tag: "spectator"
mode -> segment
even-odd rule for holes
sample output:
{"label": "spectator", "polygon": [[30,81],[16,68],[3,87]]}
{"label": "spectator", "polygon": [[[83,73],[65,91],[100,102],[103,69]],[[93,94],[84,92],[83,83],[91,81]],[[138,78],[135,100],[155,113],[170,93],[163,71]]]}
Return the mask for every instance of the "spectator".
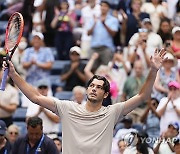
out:
{"label": "spectator", "polygon": [[[115,138],[119,140],[119,139],[123,139],[126,134],[133,132],[138,132],[138,130],[137,129],[133,127],[133,119],[128,115],[127,115],[122,119],[121,124],[123,124],[122,128],[119,128],[116,134],[115,133]],[[118,124],[116,127],[117,130],[118,126]]]}
{"label": "spectator", "polygon": [[55,42],[55,46],[58,52],[58,59],[61,60],[69,60],[69,50],[74,44],[73,35],[72,31],[75,23],[74,24],[74,19],[73,15],[69,10],[69,6],[68,1],[66,1],[62,0],[60,3],[60,8],[55,8],[55,14],[54,18],[51,23],[51,27],[55,29],[56,29]]}
{"label": "spectator", "polygon": [[[131,13],[127,15],[127,19],[126,19],[124,24],[123,22],[123,31],[125,31],[126,42],[126,46],[127,46],[131,37],[136,33],[137,33],[139,28],[141,28],[141,21],[145,18],[149,18],[149,14],[141,11],[140,9],[142,5],[142,0],[132,0],[131,3],[132,12]],[[133,25],[135,26],[132,26]]]}
{"label": "spectator", "polygon": [[175,149],[174,148],[173,144],[173,140],[179,133],[179,124],[176,122],[172,122],[174,123],[169,123],[167,127],[166,128],[166,129],[161,135],[157,141],[154,145],[154,153],[157,154],[166,154],[164,153],[170,154],[174,154]]}
{"label": "spectator", "polygon": [[[156,111],[157,105],[158,107],[159,102],[156,98],[152,98],[147,102],[148,106],[141,118],[141,122],[144,123],[143,130],[144,128],[144,130],[147,134],[150,139],[154,139],[158,137],[159,137],[160,133],[160,116],[158,112]],[[148,146],[153,147],[153,143],[152,142],[148,144],[150,145]]]}
{"label": "spectator", "polygon": [[[125,53],[124,55],[122,49],[118,49],[120,47],[117,47],[117,53],[116,52],[113,56],[112,62],[111,60],[108,65],[110,68],[110,70],[111,74],[110,72],[113,82],[114,80],[117,84],[118,90],[118,95],[121,96],[123,91],[124,84],[127,78],[130,73],[131,69],[131,65],[130,63],[125,56]],[[117,78],[117,76],[120,76],[120,78]]]}
{"label": "spectator", "polygon": [[[31,102],[31,103],[28,104],[28,106],[26,114],[26,119],[28,120],[29,117],[32,117],[37,116],[43,119],[43,131],[48,137],[53,138],[57,137],[57,136],[59,132],[59,126],[60,118],[55,114],[49,110],[39,106],[40,105],[35,104]],[[40,94],[47,96],[48,95],[48,91],[50,87],[50,86],[47,80],[43,79],[38,81],[36,86]]]}
{"label": "spectator", "polygon": [[11,124],[7,129],[6,136],[11,145],[13,146],[15,141],[20,135],[19,127],[17,125],[13,124]]}
{"label": "spectator", "polygon": [[37,117],[31,117],[33,118],[29,118],[27,122],[27,134],[24,136],[18,138],[15,142],[13,147],[12,154],[19,154],[32,153],[36,153],[40,152],[44,154],[58,154],[58,151],[55,144],[52,139],[51,139],[44,134],[43,132],[43,128],[42,123],[43,125],[42,119]]}
{"label": "spectator", "polygon": [[[118,19],[111,15],[110,14],[110,4],[106,1],[101,1],[101,16],[98,18],[94,16],[93,22],[92,20],[89,25],[88,35],[92,35],[91,46],[91,54],[95,52],[97,52],[99,55],[98,59],[95,62],[93,68],[98,68],[101,64],[106,65],[107,65],[110,60],[112,60],[112,52],[116,51],[115,50],[114,41],[113,43],[113,38],[118,30],[119,24]],[[104,39],[105,38],[107,39]]]}
{"label": "spectator", "polygon": [[150,148],[146,142],[146,140],[148,137],[148,135],[147,134],[143,132],[138,132],[140,133],[131,133],[132,137],[130,135],[129,141],[128,139],[129,143],[127,144],[129,144],[124,151],[124,153],[123,154],[137,153],[148,154],[154,154],[153,150]]}
{"label": "spectator", "polygon": [[86,91],[85,87],[79,86],[75,86],[72,91],[73,93],[73,101],[79,104],[85,104],[86,102]]}
{"label": "spectator", "polygon": [[[165,41],[169,41],[172,40],[172,36],[171,29],[172,28],[171,25],[171,20],[167,18],[162,18],[164,19],[161,19],[159,28],[157,33],[161,36],[163,43],[165,43],[167,42]],[[167,45],[165,44],[166,46],[167,48]]]}
{"label": "spectator", "polygon": [[44,12],[45,6],[45,1],[43,0],[34,0],[34,9],[35,9],[32,17],[32,21],[33,27],[32,26],[33,31],[42,32],[40,33],[44,32],[44,20],[45,10]]}
{"label": "spectator", "polygon": [[11,154],[12,148],[12,147],[9,142],[7,138],[5,136],[7,128],[5,122],[2,120],[0,120],[0,153],[3,154]]}
{"label": "spectator", "polygon": [[[13,114],[17,108],[17,107],[19,104],[19,99],[18,90],[10,84],[8,80],[10,79],[7,79],[7,81],[5,89],[6,89],[5,92],[1,91],[0,92],[0,120],[3,120],[6,124],[7,127],[13,123],[13,117],[12,119]],[[0,81],[2,80],[3,72],[4,72],[1,67],[0,70]]]}
{"label": "spectator", "polygon": [[152,21],[153,32],[157,33],[156,32],[158,31],[161,19],[165,17],[167,17],[168,13],[167,15],[167,8],[163,5],[161,4],[161,0],[151,0],[151,2],[146,2],[142,5],[141,10],[142,11],[148,13],[150,15],[151,23]]}
{"label": "spectator", "polygon": [[32,31],[32,24],[33,26],[32,22],[32,18],[34,10],[34,6],[33,3],[34,5],[34,0],[24,0],[23,2],[23,6],[21,12],[22,13],[25,25],[24,24],[23,36],[27,38],[29,38],[30,34]]}
{"label": "spectator", "polygon": [[143,20],[141,24],[142,28],[139,29],[137,34],[136,32],[131,38],[129,42],[129,57],[132,64],[133,64],[134,60],[139,57],[143,62],[145,72],[146,74],[149,67],[149,61],[150,57],[154,54],[155,49],[159,49],[163,47],[163,45],[161,37],[159,35],[152,31],[152,24],[150,19],[148,18],[143,19]]}
{"label": "spectator", "polygon": [[168,85],[169,88],[168,95],[167,97],[163,97],[160,101],[160,102],[156,110],[159,114],[161,118],[160,121],[160,134],[165,131],[165,129],[169,124],[171,122],[175,122],[173,121],[180,123],[180,103],[179,105],[180,99],[180,84],[176,81],[171,81]]}
{"label": "spectator", "polygon": [[64,81],[65,81],[65,87],[64,85],[63,90],[68,91],[72,91],[73,88],[78,85],[83,86],[85,86],[86,79],[84,71],[85,65],[85,64],[81,62],[80,57],[81,52],[81,48],[75,46],[71,48],[69,52],[70,56],[70,60],[71,60],[70,64],[65,65],[62,71],[61,76],[61,80]]}
{"label": "spectator", "polygon": [[[177,8],[173,10],[175,13],[173,17],[173,22],[175,26],[180,26],[180,1],[178,0],[176,0],[176,4],[175,8]],[[170,2],[171,2],[171,1],[170,0]]]}
{"label": "spectator", "polygon": [[56,145],[56,146],[58,150],[59,154],[62,154],[62,142],[60,138],[54,138],[53,140]]}
{"label": "spectator", "polygon": [[[144,69],[143,74],[147,74],[150,62],[150,58],[149,58],[150,56],[147,51],[148,51],[147,49],[147,45],[148,33],[147,29],[139,29],[138,35],[139,35],[135,45],[130,46],[128,56],[129,54],[129,60],[132,66],[134,66],[135,61],[140,60],[142,61]],[[133,70],[131,73],[132,74]],[[132,37],[134,37],[133,35]],[[131,39],[130,41],[132,41]],[[131,44],[130,42],[129,44]]]}
{"label": "spectator", "polygon": [[133,119],[129,116],[125,116],[121,121],[121,122],[116,125],[115,128],[115,134],[114,132],[115,136],[113,137],[112,148],[112,154],[116,154],[117,153],[119,154],[119,150],[118,146],[119,147],[118,143],[120,140],[124,140],[124,139],[127,133],[128,134],[132,132],[136,133],[139,131],[133,127]]}
{"label": "spectator", "polygon": [[[130,98],[137,94],[140,88],[143,84],[144,83],[146,78],[143,74],[143,65],[141,60],[136,60],[134,64],[134,69],[133,67],[135,74],[136,75],[130,76],[128,77],[124,85],[122,97],[121,95],[121,101],[125,101]],[[140,123],[140,118],[142,115],[145,109],[146,104],[144,103],[146,102],[143,103],[138,107],[130,113],[133,119],[133,122],[138,123]]]}
{"label": "spectator", "polygon": [[25,51],[23,59],[23,67],[27,70],[26,81],[31,84],[35,86],[37,81],[43,78],[45,78],[49,79],[50,70],[52,67],[54,61],[54,57],[52,53],[49,48],[43,48],[43,43],[44,37],[42,33],[38,32],[33,32],[32,35],[33,36],[32,41],[32,47],[27,48]]}
{"label": "spectator", "polygon": [[169,90],[168,87],[168,83],[171,81],[177,80],[179,83],[180,79],[179,74],[176,68],[177,67],[174,67],[176,62],[174,56],[170,53],[166,53],[165,58],[167,58],[163,63],[163,65],[161,69],[159,71],[156,78],[154,85],[153,94],[152,92],[152,97],[156,98],[159,102],[163,97],[167,96]]}
{"label": "spectator", "polygon": [[173,39],[171,45],[171,53],[178,59],[180,59],[180,27],[175,26],[172,30]]}
{"label": "spectator", "polygon": [[83,30],[81,40],[82,56],[80,57],[89,58],[90,54],[89,52],[90,48],[91,36],[88,36],[88,29],[89,21],[93,20],[94,16],[97,18],[100,16],[100,6],[97,2],[97,0],[88,0],[87,5],[83,8],[82,8],[81,12],[82,28],[82,32]]}
{"label": "spectator", "polygon": [[127,146],[125,141],[123,140],[125,139],[120,139],[118,142],[118,146],[120,154],[123,154]]}
{"label": "spectator", "polygon": [[22,61],[24,54],[24,52],[28,45],[27,39],[24,37],[22,37],[20,42],[14,54],[13,53],[12,62],[13,62],[18,73],[25,79],[26,73],[26,71],[23,67]]}
{"label": "spectator", "polygon": [[44,21],[44,25],[45,27],[43,35],[44,33],[44,41],[47,47],[54,47],[54,39],[51,38],[55,38],[55,36],[56,30],[51,27],[51,23],[55,15],[54,9],[57,7],[59,7],[59,0],[46,0],[45,3],[45,11],[46,13],[44,19],[45,17]]}
{"label": "spectator", "polygon": [[178,136],[174,141],[174,150],[176,154],[179,154],[180,152],[180,138]]}

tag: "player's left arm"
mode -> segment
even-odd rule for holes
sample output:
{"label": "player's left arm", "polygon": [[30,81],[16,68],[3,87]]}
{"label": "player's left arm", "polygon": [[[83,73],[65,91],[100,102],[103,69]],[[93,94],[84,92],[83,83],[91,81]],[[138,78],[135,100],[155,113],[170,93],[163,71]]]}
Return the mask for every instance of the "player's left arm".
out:
{"label": "player's left arm", "polygon": [[163,49],[162,49],[158,52],[157,48],[156,50],[153,57],[152,56],[150,60],[151,62],[151,66],[150,71],[144,84],[138,94],[126,101],[125,106],[123,113],[123,115],[125,115],[130,112],[137,107],[142,103],[146,101],[150,98],[152,90],[153,85],[156,78],[157,73],[159,69],[162,65],[163,59],[164,61],[164,56],[166,53],[167,52]]}

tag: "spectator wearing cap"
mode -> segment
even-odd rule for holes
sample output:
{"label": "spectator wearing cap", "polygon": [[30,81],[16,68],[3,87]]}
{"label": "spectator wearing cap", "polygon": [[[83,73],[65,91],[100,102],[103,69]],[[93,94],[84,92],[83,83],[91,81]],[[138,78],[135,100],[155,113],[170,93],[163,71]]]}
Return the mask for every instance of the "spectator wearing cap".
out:
{"label": "spectator wearing cap", "polygon": [[136,33],[137,33],[139,28],[141,28],[141,21],[145,18],[149,18],[149,14],[141,11],[140,9],[142,5],[142,0],[132,0],[131,5],[132,10],[130,14],[127,15],[127,19],[124,20],[122,27],[124,34],[125,32],[126,41],[125,45],[128,45],[128,43],[131,37]]}
{"label": "spectator wearing cap", "polygon": [[170,122],[167,126],[163,126],[166,128],[164,132],[161,133],[161,135],[157,141],[157,142],[154,143],[154,147],[153,149],[155,154],[174,154],[175,150],[173,143],[173,142],[179,133],[179,122]]}
{"label": "spectator wearing cap", "polygon": [[176,81],[170,81],[168,85],[169,89],[167,97],[163,97],[160,101],[160,102],[156,110],[160,116],[160,134],[165,131],[165,130],[171,121],[172,122],[176,122],[180,123],[180,91],[180,83]]}
{"label": "spectator wearing cap", "polygon": [[[22,63],[23,67],[26,71],[26,73],[25,80],[29,83],[34,86],[36,86],[37,81],[42,79],[45,78],[50,82],[50,78],[49,77],[51,68],[52,68],[54,61],[54,57],[52,51],[49,49],[51,48],[43,47],[44,39],[44,35],[40,32],[33,31],[32,34],[32,47],[27,48],[24,52],[23,58],[22,59]],[[22,106],[26,107],[29,105],[26,105],[30,102],[23,94],[22,97]],[[49,94],[53,93],[52,92],[50,88],[49,90]]]}
{"label": "spectator wearing cap", "polygon": [[70,58],[70,64],[65,65],[62,71],[61,76],[61,80],[64,81],[65,81],[65,87],[64,85],[63,90],[68,91],[72,91],[73,88],[78,85],[83,87],[85,86],[86,78],[84,71],[85,65],[81,60],[80,57],[81,52],[81,48],[77,46],[75,46],[71,48],[69,52]]}
{"label": "spectator wearing cap", "polygon": [[[57,136],[59,132],[59,125],[60,119],[56,114],[51,111],[40,106],[31,102],[28,105],[26,115],[26,119],[27,121],[29,117],[33,117],[37,116],[43,119],[43,132],[48,136],[51,138],[57,137]],[[50,85],[47,79],[42,79],[38,81],[37,82],[36,87],[40,94],[46,96],[48,95],[48,91],[50,87]],[[48,97],[53,97],[51,98],[55,99],[54,97],[50,96]]]}
{"label": "spectator wearing cap", "polygon": [[23,63],[23,67],[27,70],[26,79],[27,82],[35,86],[37,81],[43,78],[47,78],[48,79],[50,72],[50,68],[51,70],[54,61],[54,57],[50,49],[49,48],[45,48],[43,47],[43,43],[44,37],[42,33],[33,31],[35,32],[32,32],[32,47],[27,48],[25,51],[22,62]]}
{"label": "spectator wearing cap", "polygon": [[98,59],[95,62],[93,68],[97,68],[96,69],[102,64],[103,65],[107,65],[108,63],[112,58],[112,53],[115,52],[115,46],[113,40],[113,38],[118,31],[119,25],[118,19],[110,14],[110,4],[106,1],[101,1],[100,6],[101,4],[101,14],[99,18],[98,19],[95,15],[94,18],[89,22],[88,31],[88,35],[90,35],[92,36],[91,43],[91,49],[90,54],[92,54],[96,51],[99,55]]}
{"label": "spectator wearing cap", "polygon": [[[13,87],[10,83],[8,78],[7,81],[5,89],[7,90],[3,91],[0,91],[0,120],[3,120],[6,124],[7,127],[13,123],[13,119],[12,117],[17,108],[17,107],[19,104],[19,94],[17,88]],[[1,67],[0,68],[0,80],[2,80],[3,74],[4,71],[3,71]]]}
{"label": "spectator wearing cap", "polygon": [[172,29],[172,31],[173,39],[171,43],[171,52],[179,61],[180,57],[180,27],[176,26]]}
{"label": "spectator wearing cap", "polygon": [[34,0],[34,8],[35,8],[32,19],[33,29],[33,31],[37,31],[42,33],[44,30],[44,18],[43,16],[45,12],[44,13],[45,5],[45,1],[43,0]]}
{"label": "spectator wearing cap", "polygon": [[60,3],[59,7],[55,8],[55,15],[51,23],[51,27],[56,30],[55,38],[54,43],[55,46],[57,50],[58,54],[58,59],[61,60],[69,60],[69,51],[70,49],[74,44],[73,34],[72,31],[75,25],[75,15],[69,11],[69,5],[68,1],[64,0],[62,0]]}
{"label": "spectator wearing cap", "polygon": [[168,87],[168,83],[171,81],[175,81],[175,80],[179,82],[180,82],[180,77],[176,67],[175,68],[176,62],[176,60],[174,56],[170,53],[166,53],[165,57],[166,59],[163,63],[162,67],[157,74],[156,81],[155,79],[154,87],[153,91],[152,96],[153,97],[159,100],[158,101],[162,100],[160,99],[168,95],[169,88]]}
{"label": "spectator wearing cap", "polygon": [[143,73],[147,74],[150,63],[150,58],[154,53],[155,49],[159,49],[162,48],[163,44],[161,37],[156,33],[152,31],[152,24],[150,18],[144,18],[141,23],[141,28],[138,29],[138,32],[133,35],[130,39],[128,44],[129,48],[129,58],[131,63],[133,64],[135,60],[139,58],[140,59],[143,61],[143,64],[145,68],[145,72]]}
{"label": "spectator wearing cap", "polygon": [[3,154],[11,154],[12,148],[8,140],[5,136],[7,128],[5,122],[2,120],[0,120],[0,153]]}

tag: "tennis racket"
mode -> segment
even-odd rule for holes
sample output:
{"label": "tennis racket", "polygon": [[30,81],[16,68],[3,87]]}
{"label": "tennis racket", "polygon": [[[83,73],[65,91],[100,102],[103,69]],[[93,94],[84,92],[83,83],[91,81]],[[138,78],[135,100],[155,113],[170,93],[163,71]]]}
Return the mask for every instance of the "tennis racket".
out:
{"label": "tennis racket", "polygon": [[[10,16],[6,30],[5,41],[6,60],[11,60],[12,57],[19,43],[22,36],[24,26],[24,22],[23,17],[19,12],[15,12]],[[0,87],[0,90],[4,91],[5,90],[6,82],[9,70],[8,68],[4,70],[2,79]]]}

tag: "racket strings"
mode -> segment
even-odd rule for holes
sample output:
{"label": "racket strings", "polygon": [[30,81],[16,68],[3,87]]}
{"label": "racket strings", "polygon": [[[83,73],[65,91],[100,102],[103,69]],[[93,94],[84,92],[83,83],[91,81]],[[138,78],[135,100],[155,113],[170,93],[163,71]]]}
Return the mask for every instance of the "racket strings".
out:
{"label": "racket strings", "polygon": [[17,42],[20,32],[21,23],[21,19],[17,16],[15,16],[11,21],[10,25],[9,26],[9,31],[8,35],[7,46],[9,50],[13,49]]}

